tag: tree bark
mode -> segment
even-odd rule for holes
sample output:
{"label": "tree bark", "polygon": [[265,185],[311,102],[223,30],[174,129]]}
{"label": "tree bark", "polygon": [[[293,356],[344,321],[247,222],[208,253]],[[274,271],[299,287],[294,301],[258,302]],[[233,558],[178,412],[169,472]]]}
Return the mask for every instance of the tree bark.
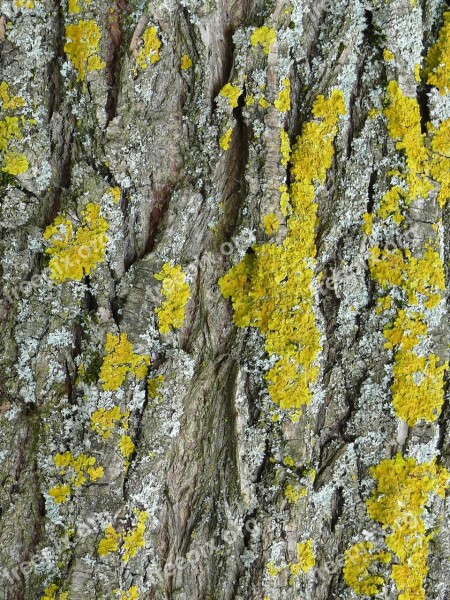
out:
{"label": "tree bark", "polygon": [[[376,485],[370,468],[398,453],[450,467],[447,400],[436,420],[409,427],[392,408],[392,352],[384,347],[383,323],[375,312],[380,290],[367,265],[371,243],[363,230],[363,213],[373,213],[391,183],[389,171],[402,161],[383,116],[376,120],[369,111],[384,110],[388,82],[397,80],[405,96],[418,99],[424,134],[427,122],[450,118],[450,102],[413,73],[437,39],[445,4],[437,0],[348,1],[159,0],[154,2],[81,0],[75,6],[54,0],[10,1],[1,3],[0,38],[1,81],[25,103],[0,115],[19,116],[23,136],[14,143],[29,163],[26,172],[0,174],[0,250],[3,288],[0,303],[0,448],[2,483],[0,494],[0,600],[135,598],[151,600],[358,599],[343,577],[344,552],[362,539],[382,543],[386,533],[368,514],[366,502]],[[260,244],[282,244],[285,226],[272,238],[265,233],[262,218],[272,212],[281,219],[279,185],[293,183],[290,167],[281,165],[280,130],[284,127],[293,143],[313,118],[313,104],[321,94],[328,98],[334,88],[342,91],[346,107],[333,142],[334,154],[324,185],[314,185],[319,220],[315,230],[317,284],[314,313],[321,338],[318,379],[312,386],[312,402],[302,407],[302,415],[278,408],[269,395],[265,375],[273,365],[260,329],[234,325],[232,303],[223,297],[218,280]],[[54,282],[44,230],[62,216],[80,231],[87,203],[98,204],[108,225],[106,256],[82,279]],[[426,530],[438,529],[429,545],[426,599],[443,600],[450,596],[448,502],[434,494],[427,504]],[[405,213],[412,249],[420,255],[429,238],[435,241],[445,265],[448,261],[450,214],[432,199],[411,204]],[[129,372],[118,389],[106,390],[100,377],[107,334],[126,334],[134,353],[150,357],[148,374],[143,379]],[[182,325],[161,333],[157,313],[165,299],[157,275],[166,263],[180,266],[191,291]],[[95,22],[101,35],[97,53],[104,65],[80,75],[69,55],[67,27],[82,20]],[[56,454],[94,457],[104,476],[70,486],[70,497],[58,504],[48,491],[69,482],[71,471],[56,466]],[[128,417],[104,438],[91,426],[94,411],[118,406]],[[445,300],[440,315],[427,339],[443,361],[449,351]],[[291,566],[298,561],[297,543],[313,540],[315,567],[293,577]],[[146,512],[144,544],[125,562],[125,539],[137,529],[138,511]],[[136,61],[152,26],[161,44],[145,68]],[[283,79],[290,79],[292,107],[285,113],[273,107]],[[268,50],[250,41],[252,32],[266,25],[277,33]],[[118,548],[102,556],[97,551],[109,525],[119,537]],[[377,598],[399,598],[399,591],[386,570]],[[235,108],[220,91],[228,82],[241,88]],[[403,248],[405,241],[390,223],[383,240]],[[135,445],[127,463],[119,448],[124,435]],[[288,485],[306,494],[292,502],[285,493]],[[149,392],[148,379],[165,378],[155,394]],[[232,130],[229,150],[219,142],[228,129]],[[193,63],[181,69],[183,54]],[[121,192],[117,203],[110,188]],[[385,48],[396,57],[388,61]]]}

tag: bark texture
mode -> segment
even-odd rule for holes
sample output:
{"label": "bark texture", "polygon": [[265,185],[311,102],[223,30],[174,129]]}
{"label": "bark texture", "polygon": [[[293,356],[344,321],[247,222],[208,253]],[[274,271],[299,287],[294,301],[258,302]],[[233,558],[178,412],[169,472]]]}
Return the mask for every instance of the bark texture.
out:
{"label": "bark texture", "polygon": [[[450,100],[413,75],[441,28],[446,4],[437,0],[347,1],[285,0],[118,0],[69,3],[54,0],[4,1],[0,2],[0,78],[25,104],[4,114],[25,116],[16,146],[27,157],[28,169],[18,174],[0,172],[0,251],[3,289],[0,301],[0,600],[171,599],[175,600],[354,599],[360,597],[346,584],[342,572],[344,552],[357,541],[383,542],[386,532],[368,515],[366,501],[376,484],[368,469],[397,453],[450,467],[447,400],[437,420],[408,427],[392,408],[392,351],[384,347],[383,320],[375,311],[381,288],[370,275],[367,261],[370,242],[362,227],[364,213],[373,213],[390,184],[389,171],[401,160],[383,117],[370,116],[371,109],[382,110],[389,81],[397,81],[405,96],[418,98],[423,124],[450,118]],[[315,287],[315,317],[323,343],[312,401],[299,414],[277,407],[269,396],[264,375],[272,365],[260,330],[234,326],[231,303],[222,296],[217,280],[253,250],[254,243],[282,243],[285,226],[272,238],[265,232],[261,218],[272,211],[281,219],[279,187],[292,177],[280,161],[280,130],[284,127],[293,143],[302,132],[317,97],[334,89],[342,90],[348,114],[340,118],[333,160],[324,185],[317,186],[316,273],[323,272],[322,285]],[[85,206],[98,203],[109,228],[106,258],[80,281],[52,282],[44,230],[61,214],[81,228]],[[411,248],[419,253],[429,239],[436,240],[443,263],[448,264],[450,214],[433,199],[410,204],[402,234],[392,221],[385,227],[383,243],[403,248],[407,231]],[[425,598],[443,600],[450,596],[448,501],[433,494],[426,507],[426,530],[438,529],[430,543]],[[151,357],[147,378],[129,376],[117,390],[105,390],[99,378],[107,334],[126,333],[135,353]],[[191,290],[182,327],[160,333],[156,311],[164,300],[157,275],[165,263],[180,265]],[[104,65],[79,79],[67,52],[68,25],[93,20],[101,32],[98,54]],[[53,458],[66,452],[95,458],[104,475],[71,487],[70,497],[58,504],[48,491],[70,480]],[[117,406],[129,413],[127,430],[116,421],[107,440],[92,428],[92,413]],[[427,340],[444,361],[449,343],[445,300]],[[161,42],[158,59],[143,69],[136,59],[152,26]],[[124,542],[137,529],[138,511],[146,511],[144,544],[125,562]],[[312,539],[315,568],[296,574],[297,544]],[[292,108],[282,113],[273,106],[284,77],[290,79]],[[277,32],[268,52],[249,41],[255,29],[265,26]],[[117,550],[99,556],[98,549],[109,525],[120,537]],[[377,598],[399,598],[387,566],[378,565],[385,580]],[[240,95],[235,108],[220,91],[227,82],[240,86]],[[135,444],[127,464],[119,445],[125,435]],[[156,394],[149,393],[147,379],[165,377]],[[290,502],[286,486],[306,494]],[[218,142],[231,129],[229,150]],[[181,69],[182,55],[190,57],[193,65]],[[110,188],[121,192],[117,203]]]}

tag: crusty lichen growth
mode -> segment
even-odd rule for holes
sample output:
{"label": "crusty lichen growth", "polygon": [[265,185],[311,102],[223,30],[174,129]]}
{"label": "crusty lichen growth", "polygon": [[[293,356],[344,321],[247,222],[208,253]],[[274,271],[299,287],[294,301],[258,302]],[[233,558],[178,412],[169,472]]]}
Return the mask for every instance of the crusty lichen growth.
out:
{"label": "crusty lichen growth", "polygon": [[238,85],[235,85],[231,83],[226,83],[220,91],[220,95],[228,99],[230,107],[235,108],[238,106],[239,98],[241,96],[242,92]]}
{"label": "crusty lichen growth", "polygon": [[287,77],[282,80],[282,88],[279,92],[274,102],[274,106],[279,112],[284,113],[290,110],[291,106],[290,93],[290,81]]}
{"label": "crusty lichen growth", "polygon": [[180,65],[182,70],[186,70],[192,67],[193,63],[192,59],[191,58],[188,54],[184,54],[181,58]]}
{"label": "crusty lichen growth", "polygon": [[150,361],[149,355],[141,355],[134,353],[132,345],[129,341],[126,333],[122,333],[118,336],[107,332],[105,344],[105,349],[107,353],[103,361],[100,371],[100,378],[103,390],[117,390],[125,380],[127,372],[139,379],[143,379],[146,375]]}
{"label": "crusty lichen growth", "polygon": [[124,430],[128,429],[128,420],[130,413],[129,409],[122,413],[118,406],[115,406],[110,409],[100,408],[93,412],[91,416],[91,428],[99,434],[104,440],[109,439],[115,426],[121,426]]}
{"label": "crusty lichen growth", "polygon": [[[366,502],[369,517],[381,524],[383,530],[387,530],[384,541],[397,562],[393,564],[390,575],[396,586],[402,600],[425,600],[424,580],[428,572],[427,559],[431,535],[426,533],[426,526],[423,518],[426,505],[432,495],[444,496],[449,483],[450,473],[443,467],[436,464],[436,458],[429,462],[419,463],[413,458],[405,458],[399,453],[392,459],[385,459],[369,470],[377,483],[377,487]],[[371,595],[378,593],[383,582],[382,578],[375,575],[368,575],[368,569],[375,559],[386,563],[390,562],[392,556],[388,553],[372,553],[373,545],[366,543],[361,543],[354,546],[347,552],[344,574],[346,581],[356,592]]]}
{"label": "crusty lichen growth", "polygon": [[372,572],[376,562],[380,561],[385,564],[391,561],[391,554],[383,551],[379,552],[375,552],[375,545],[369,541],[355,543],[350,549],[345,551],[345,564],[343,569],[343,573],[346,584],[354,590],[356,594],[375,595],[380,592],[385,581],[383,577]]}
{"label": "crusty lichen growth", "polygon": [[[280,129],[280,145],[281,163],[285,168],[290,160],[291,149],[289,135],[284,129]],[[287,191],[287,189],[283,191]]]}
{"label": "crusty lichen growth", "polygon": [[140,549],[145,545],[144,537],[145,531],[145,524],[148,517],[148,513],[144,511],[134,510],[137,517],[136,526],[129,531],[124,533],[118,533],[112,525],[107,525],[104,532],[104,537],[100,540],[97,551],[100,556],[107,556],[108,554],[120,551],[123,562],[126,563],[137,554]]}
{"label": "crusty lichen growth", "polygon": [[271,47],[276,39],[276,33],[275,29],[265,26],[255,29],[252,33],[250,37],[250,42],[252,46],[261,46],[263,50],[266,54],[269,54]]}
{"label": "crusty lichen growth", "polygon": [[74,235],[72,222],[64,216],[59,216],[44,230],[44,237],[51,245],[45,250],[51,257],[49,264],[51,279],[57,283],[62,283],[68,280],[81,280],[85,275],[89,275],[97,264],[104,261],[106,251],[108,223],[101,215],[99,204],[89,202],[81,216],[81,222]]}
{"label": "crusty lichen growth", "polygon": [[16,115],[12,116],[11,113],[16,112],[26,105],[23,98],[19,96],[11,95],[8,84],[3,80],[0,85],[0,161],[1,171],[10,175],[19,175],[27,171],[29,166],[26,156],[16,150],[16,143],[23,138],[22,126],[26,120],[22,115],[20,118]]}
{"label": "crusty lichen growth", "polygon": [[169,263],[165,263],[160,272],[154,275],[157,280],[162,281],[161,292],[165,298],[160,307],[155,309],[158,319],[158,328],[161,333],[168,333],[172,329],[181,328],[185,317],[186,305],[190,297],[190,290],[189,285],[186,281],[186,276],[182,269],[179,265],[172,265]]}
{"label": "crusty lichen growth", "polygon": [[229,150],[233,131],[232,128],[228,128],[224,134],[219,138],[219,144],[222,149],[226,151]]}
{"label": "crusty lichen growth", "polygon": [[80,487],[88,481],[95,481],[104,476],[103,466],[96,466],[96,458],[82,453],[75,457],[71,452],[67,451],[62,454],[59,453],[54,456],[54,464],[58,469],[61,476],[70,476],[70,486],[68,483],[62,484],[58,484],[49,490],[49,495],[54,498],[55,503],[62,503],[68,500],[71,493],[71,485],[75,488]]}
{"label": "crusty lichen growth", "polygon": [[142,43],[141,47],[140,47],[136,57],[136,62],[139,67],[144,70],[149,66],[159,61],[160,57],[159,51],[161,44],[156,27],[152,26],[146,29],[141,37]]}
{"label": "crusty lichen growth", "polygon": [[234,323],[241,327],[251,326],[259,328],[266,338],[266,351],[278,357],[277,361],[266,375],[270,396],[275,403],[286,409],[297,408],[309,403],[312,397],[310,387],[317,379],[318,369],[316,363],[320,349],[320,336],[315,321],[313,283],[316,248],[314,239],[317,220],[317,206],[314,201],[315,186],[323,183],[334,153],[333,141],[336,134],[339,115],[344,114],[345,108],[342,92],[335,90],[328,99],[319,96],[313,106],[313,114],[316,119],[306,124],[293,149],[291,158],[294,181],[281,206],[281,211],[287,218],[288,233],[280,247],[272,243],[253,246],[253,254],[247,254],[244,259],[218,281],[224,298],[232,298]]}
{"label": "crusty lichen growth", "polygon": [[86,78],[86,74],[93,71],[105,69],[106,63],[100,59],[98,52],[99,44],[101,37],[101,33],[97,23],[93,20],[79,20],[77,23],[66,25],[66,42],[64,46],[64,51],[78,74],[77,81],[82,81]]}
{"label": "crusty lichen growth", "polygon": [[[434,421],[440,413],[443,403],[444,374],[449,366],[431,351],[428,355],[417,354],[415,348],[429,336],[423,309],[431,309],[441,302],[445,283],[443,263],[437,251],[429,244],[424,247],[422,258],[417,258],[407,249],[381,250],[377,245],[370,248],[369,263],[371,276],[385,289],[395,288],[402,293],[405,304],[398,311],[393,321],[384,328],[386,347],[394,351],[393,383],[391,388],[393,405],[397,415],[411,427],[421,420]],[[447,120],[437,130],[429,126],[429,136],[422,133],[419,105],[416,99],[404,95],[396,81],[390,81],[387,92],[387,104],[384,110],[389,134],[396,142],[396,148],[406,156],[406,167],[401,166],[391,172],[397,181],[382,197],[376,217],[385,220],[392,219],[399,226],[404,220],[403,210],[412,202],[428,196],[435,186],[435,181],[440,185],[437,200],[442,206],[449,198],[450,139],[447,133]],[[364,227],[366,234],[371,235],[373,222],[366,217]],[[380,303],[377,309],[380,313]]]}
{"label": "crusty lichen growth", "polygon": [[44,590],[44,594],[40,600],[69,600],[69,596],[68,592],[59,592],[60,588],[55,584],[51,584]]}
{"label": "crusty lichen growth", "polygon": [[139,591],[137,586],[131,586],[128,590],[124,591],[122,591],[120,596],[120,600],[138,600],[139,598]]}
{"label": "crusty lichen growth", "polygon": [[307,541],[297,543],[297,562],[289,565],[290,572],[292,577],[296,577],[302,572],[306,574],[314,567],[316,563],[315,556],[312,539],[305,540]]}
{"label": "crusty lichen growth", "polygon": [[444,14],[444,23],[440,31],[438,41],[429,50],[426,59],[426,67],[424,70],[424,74],[427,83],[437,87],[441,94],[447,94],[450,90],[450,11]]}

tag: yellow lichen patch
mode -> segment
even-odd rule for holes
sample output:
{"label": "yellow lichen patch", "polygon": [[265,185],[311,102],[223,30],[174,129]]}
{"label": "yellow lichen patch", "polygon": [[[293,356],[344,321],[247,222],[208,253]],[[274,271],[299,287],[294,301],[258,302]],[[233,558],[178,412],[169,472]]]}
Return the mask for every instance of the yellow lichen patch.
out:
{"label": "yellow lichen patch", "polygon": [[44,590],[44,594],[41,598],[41,600],[68,600],[68,592],[59,592],[60,588],[55,584],[52,584]]}
{"label": "yellow lichen patch", "polygon": [[2,171],[8,173],[12,175],[18,175],[23,173],[28,170],[29,165],[26,157],[22,154],[15,152],[11,152],[7,151],[3,156],[3,162]]}
{"label": "yellow lichen patch", "polygon": [[392,61],[395,57],[395,55],[389,50],[385,48],[383,51],[383,56],[384,60],[388,62]]}
{"label": "yellow lichen patch", "polygon": [[29,10],[34,8],[35,6],[34,0],[15,0],[15,4],[16,8],[24,8]]}
{"label": "yellow lichen patch", "polygon": [[251,106],[253,105],[255,100],[253,95],[246,95],[245,100],[245,105],[247,106]]}
{"label": "yellow lichen patch", "polygon": [[145,30],[142,36],[141,35],[142,44],[136,56],[136,62],[139,67],[144,70],[151,64],[157,63],[160,59],[159,50],[161,46],[161,42],[158,36],[156,27],[152,26]]}
{"label": "yellow lichen patch", "polygon": [[410,426],[414,426],[418,421],[423,419],[429,422],[435,421],[440,414],[444,400],[444,380],[445,372],[448,368],[448,362],[440,364],[440,359],[436,355],[418,356],[412,351],[401,350],[395,354],[393,371],[394,375],[394,382],[391,388],[393,395],[392,401],[396,414]]}
{"label": "yellow lichen patch", "polygon": [[100,213],[100,205],[90,202],[82,213],[81,222],[74,235],[72,222],[63,216],[59,216],[44,230],[44,239],[52,244],[45,252],[51,256],[49,264],[51,279],[57,283],[61,283],[70,280],[81,280],[85,275],[89,275],[97,264],[104,261],[107,241],[106,231],[109,225]]}
{"label": "yellow lichen patch", "polygon": [[160,388],[164,382],[165,379],[163,375],[160,375],[155,378],[151,379],[148,380],[148,394],[150,398],[155,399],[159,396],[161,395]]}
{"label": "yellow lichen patch", "polygon": [[126,563],[137,554],[140,548],[144,547],[145,543],[144,539],[145,529],[145,524],[148,516],[147,512],[135,510],[137,518],[136,526],[129,531],[122,534],[117,532],[112,525],[107,525],[104,532],[104,537],[100,540],[97,551],[100,556],[106,556],[110,553],[118,551],[120,547],[123,562]]}
{"label": "yellow lichen patch", "polygon": [[95,457],[82,454],[74,456],[71,452],[67,451],[62,454],[58,452],[54,458],[54,464],[59,470],[60,475],[70,475],[70,483],[75,487],[79,487],[87,482],[87,480],[94,481],[104,476],[103,469],[102,467],[95,467],[96,461]]}
{"label": "yellow lichen patch", "polygon": [[303,497],[307,495],[307,489],[303,488],[295,487],[288,483],[284,490],[284,495],[290,503],[296,503]]}
{"label": "yellow lichen patch", "polygon": [[3,80],[0,84],[0,108],[3,110],[14,110],[21,107],[25,106],[25,101],[22,97],[18,96],[10,95],[9,90],[8,84]]}
{"label": "yellow lichen patch", "polygon": [[[28,162],[25,155],[16,151],[15,146],[16,142],[23,138],[22,130],[20,125],[30,121],[21,116],[21,122],[18,116],[10,116],[4,115],[3,119],[0,119],[0,159],[1,171],[15,176],[23,173],[28,170]],[[0,84],[0,108],[2,113],[12,111],[19,109],[25,105],[24,99],[19,96],[10,95],[8,83],[2,81]]]}
{"label": "yellow lichen patch", "polygon": [[190,289],[186,280],[186,276],[179,265],[172,265],[169,263],[165,263],[160,272],[154,275],[157,280],[162,281],[161,293],[165,298],[160,308],[155,309],[158,319],[158,325],[160,333],[169,333],[170,329],[180,328],[183,323],[185,315],[186,305],[190,297]]}
{"label": "yellow lichen patch", "polygon": [[230,107],[236,108],[238,105],[239,98],[242,93],[241,89],[236,85],[230,83],[226,83],[220,91],[220,95],[228,99]]}
{"label": "yellow lichen patch", "polygon": [[146,375],[150,360],[148,355],[134,354],[132,345],[129,341],[126,333],[122,333],[118,336],[107,332],[106,338],[105,349],[107,353],[100,370],[100,378],[104,390],[115,390],[119,388],[125,380],[127,372],[139,379],[143,379]]}
{"label": "yellow lichen patch", "polygon": [[252,33],[250,37],[250,42],[252,46],[261,46],[263,50],[266,54],[269,54],[271,46],[272,46],[276,39],[276,33],[275,29],[264,26],[255,29]]}
{"label": "yellow lichen patch", "polygon": [[[281,164],[286,167],[290,159],[291,147],[288,133],[284,129],[280,129],[280,142]],[[287,191],[287,189],[283,191]]]}
{"label": "yellow lichen patch", "polygon": [[266,566],[267,571],[270,577],[277,577],[279,574],[283,569],[283,568],[276,565],[272,562],[268,562]]}
{"label": "yellow lichen patch", "polygon": [[189,55],[185,54],[181,57],[181,68],[182,70],[186,70],[192,67],[193,63],[191,58]]}
{"label": "yellow lichen patch", "polygon": [[138,600],[139,598],[139,594],[137,586],[132,586],[126,591],[121,592],[121,596],[120,600]]}
{"label": "yellow lichen patch", "polygon": [[221,136],[219,140],[219,144],[221,148],[227,151],[229,149],[232,135],[232,128],[228,128],[226,132]]}
{"label": "yellow lichen patch", "polygon": [[135,449],[135,446],[130,436],[124,434],[123,436],[122,434],[119,444],[119,449],[123,457],[126,459],[130,458],[133,453]]}
{"label": "yellow lichen patch", "polygon": [[[68,0],[68,10],[69,14],[77,14],[81,12],[81,9],[79,3],[80,0]],[[81,0],[83,4],[87,7],[90,5],[90,0]]]}
{"label": "yellow lichen patch", "polygon": [[123,535],[122,560],[126,563],[137,554],[140,548],[144,547],[145,543],[144,539],[145,529],[145,525],[148,515],[146,511],[136,511],[138,519],[136,526],[129,532]]}
{"label": "yellow lichen patch", "polygon": [[69,497],[71,492],[71,487],[67,484],[63,485],[59,484],[49,490],[49,494],[53,499],[55,503],[59,504],[67,501]]}
{"label": "yellow lichen patch", "polygon": [[387,548],[393,553],[399,562],[392,567],[391,576],[403,600],[426,599],[423,584],[428,571],[427,560],[430,536],[426,534],[426,529],[423,517],[424,510],[432,493],[443,497],[450,477],[450,473],[444,468],[436,464],[436,459],[430,462],[418,464],[414,458],[405,458],[399,453],[392,459],[383,460],[380,464],[371,468],[371,474],[377,482],[377,487],[366,502],[369,516],[382,525],[383,529],[388,531],[385,540]]}
{"label": "yellow lichen patch", "polygon": [[267,235],[274,235],[278,231],[280,226],[280,222],[277,216],[273,213],[269,213],[263,217],[263,224],[264,230]]}
{"label": "yellow lichen patch", "polygon": [[116,202],[116,205],[119,201],[121,196],[121,192],[120,187],[116,186],[115,187],[111,187],[109,190],[109,193],[112,197],[115,204]]}
{"label": "yellow lichen patch", "polygon": [[100,30],[97,24],[94,20],[81,20],[74,24],[66,25],[66,37],[67,41],[64,46],[64,51],[78,74],[77,81],[81,81],[85,79],[87,72],[105,69],[106,63],[99,58],[98,49],[101,36]]}
{"label": "yellow lichen patch", "polygon": [[99,434],[104,439],[109,439],[114,426],[121,425],[124,429],[128,429],[128,418],[131,411],[127,410],[123,414],[118,406],[115,406],[110,409],[105,409],[101,408],[93,412],[91,416],[91,428]]}
{"label": "yellow lichen patch", "polygon": [[374,595],[379,593],[384,583],[383,577],[371,572],[374,564],[379,561],[386,564],[390,562],[391,558],[390,554],[386,552],[375,552],[373,542],[360,542],[353,545],[349,550],[345,551],[345,564],[343,569],[343,573],[346,584],[357,594]]}
{"label": "yellow lichen patch", "polygon": [[373,213],[364,213],[363,216],[363,224],[362,228],[364,233],[368,236],[372,235],[373,227]]}
{"label": "yellow lichen patch", "polygon": [[290,81],[287,77],[282,80],[282,88],[279,92],[274,102],[274,106],[279,112],[284,113],[290,110],[291,106],[290,93]]}
{"label": "yellow lichen patch", "polygon": [[110,553],[117,552],[119,548],[119,544],[121,539],[121,535],[116,531],[112,525],[106,525],[104,533],[104,537],[100,540],[97,551],[100,556],[105,556]]}
{"label": "yellow lichen patch", "polygon": [[306,124],[293,149],[291,159],[294,181],[288,195],[287,188],[282,187],[281,211],[285,215],[291,214],[287,220],[288,233],[280,246],[270,243],[253,246],[253,254],[248,254],[218,282],[224,298],[231,298],[234,312],[233,322],[240,327],[255,326],[266,336],[266,352],[279,358],[266,375],[271,400],[284,409],[296,409],[311,401],[310,385],[316,381],[318,374],[316,362],[320,349],[320,337],[315,320],[312,284],[314,275],[314,259],[316,251],[314,238],[317,219],[317,206],[314,201],[315,190],[313,185],[323,183],[334,152],[333,143],[339,117],[345,110],[342,93],[335,90],[327,100],[321,96],[314,102],[313,111],[316,120]]}
{"label": "yellow lichen patch", "polygon": [[447,93],[450,89],[450,11],[444,14],[444,24],[440,31],[438,41],[429,50],[426,59],[426,66],[424,73],[427,83],[437,87],[441,94]]}
{"label": "yellow lichen patch", "polygon": [[312,538],[303,542],[297,543],[297,562],[290,565],[290,572],[293,577],[296,577],[300,572],[307,573],[316,565],[315,557]]}
{"label": "yellow lichen patch", "polygon": [[397,313],[395,320],[392,324],[386,327],[383,332],[384,336],[387,340],[385,344],[385,348],[392,348],[396,347],[405,350],[410,350],[419,344],[420,338],[427,334],[427,327],[423,320],[423,314],[417,313],[407,314],[405,310],[401,309]]}

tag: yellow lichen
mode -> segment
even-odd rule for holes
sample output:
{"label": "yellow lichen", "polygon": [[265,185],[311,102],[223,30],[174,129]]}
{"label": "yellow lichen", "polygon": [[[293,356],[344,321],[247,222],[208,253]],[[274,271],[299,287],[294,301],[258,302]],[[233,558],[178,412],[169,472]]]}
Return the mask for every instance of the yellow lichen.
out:
{"label": "yellow lichen", "polygon": [[273,213],[269,213],[263,217],[263,224],[264,230],[267,235],[273,235],[279,230],[280,224],[279,218]]}
{"label": "yellow lichen", "polygon": [[269,54],[271,46],[272,46],[276,39],[276,33],[275,29],[264,26],[255,29],[252,33],[250,39],[250,43],[254,46],[261,46],[263,50],[266,54]]}
{"label": "yellow lichen", "polygon": [[427,83],[437,87],[441,94],[447,93],[450,89],[450,12],[444,12],[444,24],[440,31],[438,41],[429,50],[426,59],[426,66],[424,73]]}
{"label": "yellow lichen", "polygon": [[374,595],[379,593],[384,583],[383,577],[368,571],[372,569],[375,562],[380,561],[385,564],[390,562],[391,558],[390,554],[386,552],[382,552],[378,553],[374,551],[374,544],[371,542],[358,542],[345,552],[345,564],[343,569],[343,573],[346,584],[357,594]]}
{"label": "yellow lichen", "polygon": [[266,352],[277,355],[278,360],[266,375],[270,395],[273,401],[282,408],[295,409],[311,401],[310,385],[316,381],[318,374],[316,362],[320,349],[320,338],[314,316],[314,297],[312,287],[316,251],[314,238],[317,219],[317,206],[314,201],[315,185],[323,183],[334,153],[333,140],[336,134],[339,115],[345,112],[342,92],[335,90],[328,99],[319,96],[313,106],[314,121],[306,124],[293,149],[291,157],[293,181],[289,195],[283,186],[280,208],[283,214],[290,215],[287,221],[288,233],[280,246],[270,243],[253,246],[253,254],[249,254],[218,281],[224,298],[231,298],[234,312],[233,319],[236,325],[257,327],[266,337]]}
{"label": "yellow lichen", "polygon": [[138,519],[136,526],[129,532],[123,535],[122,560],[126,563],[137,554],[140,548],[144,547],[145,543],[144,539],[145,529],[145,525],[148,515],[146,511],[136,511]]}
{"label": "yellow lichen", "polygon": [[121,196],[121,192],[120,187],[116,186],[115,187],[111,187],[109,190],[109,193],[112,197],[115,204],[116,202],[116,205],[119,201]]}
{"label": "yellow lichen", "polygon": [[383,51],[383,56],[384,60],[388,62],[392,61],[395,57],[395,56],[391,51],[386,48]]}
{"label": "yellow lichen", "polygon": [[279,112],[284,113],[290,110],[291,106],[290,93],[290,81],[288,78],[284,78],[282,81],[283,88],[279,92],[274,102],[274,106]]}
{"label": "yellow lichen", "polygon": [[[25,155],[16,151],[15,146],[16,142],[23,138],[22,130],[20,125],[30,121],[21,116],[21,122],[18,116],[10,116],[4,115],[4,118],[0,120],[0,159],[1,171],[15,176],[23,173],[28,170],[28,162]],[[9,111],[16,111],[25,105],[24,99],[19,96],[10,95],[8,83],[2,81],[0,84],[0,108],[2,112]]]}
{"label": "yellow lichen", "polygon": [[182,70],[186,70],[192,67],[193,62],[190,56],[186,54],[184,54],[181,58],[181,68]]}
{"label": "yellow lichen", "polygon": [[67,501],[69,497],[71,492],[71,487],[67,484],[58,484],[49,490],[49,494],[53,499],[55,503],[59,504]]}
{"label": "yellow lichen", "polygon": [[59,592],[60,588],[55,584],[52,584],[44,590],[44,594],[41,598],[41,600],[68,600],[69,596],[68,597],[68,592]]}
{"label": "yellow lichen", "polygon": [[155,399],[159,396],[161,395],[161,393],[159,389],[162,385],[163,384],[165,379],[163,375],[160,375],[155,378],[151,379],[148,380],[148,394],[150,398]]}
{"label": "yellow lichen", "polygon": [[[81,12],[81,9],[79,5],[79,0],[68,0],[68,10],[69,14],[77,14]],[[84,5],[89,6],[90,4],[90,0],[82,0]]]}
{"label": "yellow lichen", "polygon": [[221,136],[219,140],[219,144],[222,149],[227,150],[229,149],[232,135],[232,128],[228,128],[226,132]]}
{"label": "yellow lichen", "polygon": [[85,79],[87,72],[105,69],[106,63],[99,58],[98,49],[101,36],[100,29],[94,20],[81,20],[74,24],[70,24],[66,26],[66,37],[67,41],[64,46],[64,51],[78,74],[77,81],[81,81]]}
{"label": "yellow lichen", "polygon": [[289,137],[288,133],[284,129],[280,129],[280,142],[281,164],[286,167],[290,159],[291,149]]}
{"label": "yellow lichen", "polygon": [[113,526],[109,524],[105,527],[104,536],[99,543],[97,551],[100,556],[106,556],[110,553],[117,552],[120,546],[122,561],[126,563],[137,554],[140,548],[144,547],[145,543],[144,539],[145,529],[145,524],[148,516],[147,512],[135,510],[137,518],[136,526],[129,531],[122,534],[117,532]]}
{"label": "yellow lichen", "polygon": [[132,586],[126,591],[121,592],[121,596],[120,600],[138,600],[139,596],[139,594],[137,586]]}
{"label": "yellow lichen", "polygon": [[388,530],[385,540],[387,548],[395,555],[399,563],[392,566],[391,577],[401,595],[402,600],[425,599],[423,583],[428,570],[427,559],[430,536],[426,534],[426,529],[423,517],[424,510],[431,494],[443,496],[448,485],[450,474],[446,469],[436,464],[436,459],[430,462],[418,464],[414,458],[405,458],[399,453],[392,459],[383,460],[379,465],[371,468],[371,473],[378,485],[367,502],[368,515]]}
{"label": "yellow lichen", "polygon": [[119,449],[123,457],[126,459],[130,458],[133,453],[135,449],[135,446],[130,436],[124,434],[123,436],[122,434],[119,444]]}
{"label": "yellow lichen", "polygon": [[264,97],[260,97],[258,100],[258,103],[262,108],[267,109],[270,104]]}
{"label": "yellow lichen", "polygon": [[230,83],[226,83],[220,91],[220,95],[228,99],[230,107],[235,108],[238,106],[239,98],[242,93],[241,89],[236,85]]}
{"label": "yellow lichen", "polygon": [[182,326],[185,316],[186,305],[190,297],[190,289],[186,280],[186,276],[179,265],[172,265],[169,263],[165,263],[160,272],[154,275],[157,280],[162,281],[161,292],[165,299],[162,303],[161,307],[155,309],[158,319],[158,325],[160,333],[168,333],[171,329],[179,328]]}
{"label": "yellow lichen", "polygon": [[118,551],[121,538],[120,534],[116,531],[112,525],[106,525],[104,532],[104,537],[100,540],[97,551],[100,556],[105,556],[110,553]]}
{"label": "yellow lichen", "polygon": [[115,390],[119,388],[125,380],[127,372],[139,379],[143,379],[146,375],[150,360],[148,355],[134,354],[132,345],[129,341],[126,333],[122,333],[118,336],[107,332],[106,338],[105,349],[107,353],[100,370],[100,378],[104,390]]}
{"label": "yellow lichen", "polygon": [[131,411],[127,410],[123,414],[118,406],[114,406],[113,408],[109,409],[100,408],[92,413],[91,418],[91,428],[99,434],[104,439],[108,440],[115,425],[121,425],[124,429],[128,429],[128,418]]}
{"label": "yellow lichen", "polygon": [[146,29],[141,37],[142,43],[136,56],[136,62],[139,67],[144,70],[151,64],[157,63],[160,59],[159,50],[161,46],[161,42],[158,36],[156,27],[152,26]]}
{"label": "yellow lichen", "polygon": [[82,454],[74,456],[71,452],[67,451],[62,454],[58,452],[54,458],[54,464],[59,470],[60,475],[64,476],[68,474],[70,477],[70,483],[75,487],[79,487],[87,482],[88,478],[92,481],[95,481],[104,476],[103,469],[102,467],[95,467],[96,461],[95,457]]}
{"label": "yellow lichen", "polygon": [[295,487],[288,483],[284,490],[284,495],[290,503],[296,503],[303,497],[307,495],[307,488],[301,488]]}
{"label": "yellow lichen", "polygon": [[72,222],[63,216],[59,216],[44,230],[44,239],[52,244],[45,252],[51,256],[49,264],[51,279],[57,283],[61,283],[68,280],[81,280],[85,275],[89,275],[97,264],[104,261],[107,241],[106,231],[109,225],[100,213],[100,205],[90,202],[82,213],[81,222],[74,236]]}
{"label": "yellow lichen", "polygon": [[290,572],[293,577],[296,577],[300,572],[307,573],[316,565],[315,557],[312,538],[305,541],[297,543],[297,562],[290,564]]}

